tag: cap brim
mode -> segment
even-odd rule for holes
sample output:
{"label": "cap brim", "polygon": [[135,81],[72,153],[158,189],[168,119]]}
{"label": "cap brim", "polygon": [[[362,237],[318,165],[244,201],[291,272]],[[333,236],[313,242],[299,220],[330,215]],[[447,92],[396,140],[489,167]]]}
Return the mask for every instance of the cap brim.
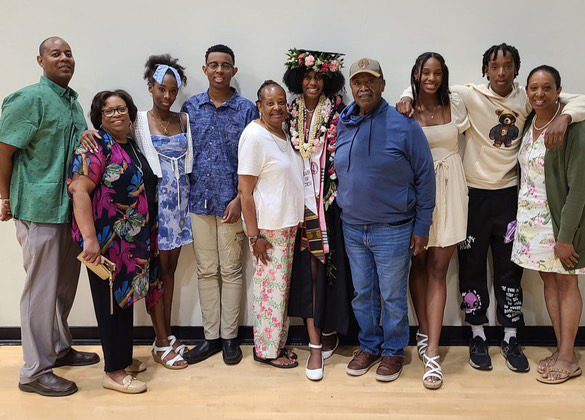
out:
{"label": "cap brim", "polygon": [[376,77],[381,77],[381,74],[372,70],[358,70],[350,76],[350,80],[351,79],[357,75],[363,73],[367,73],[375,76]]}

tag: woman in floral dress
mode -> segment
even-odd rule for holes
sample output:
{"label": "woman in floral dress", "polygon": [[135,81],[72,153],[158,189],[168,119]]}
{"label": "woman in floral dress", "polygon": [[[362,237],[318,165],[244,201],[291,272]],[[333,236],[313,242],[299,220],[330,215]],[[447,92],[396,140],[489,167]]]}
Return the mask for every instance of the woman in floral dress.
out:
{"label": "woman in floral dress", "polygon": [[578,274],[585,274],[585,236],[581,230],[585,227],[585,189],[582,184],[585,177],[585,123],[574,124],[569,127],[565,141],[561,146],[553,150],[546,150],[544,139],[547,127],[560,114],[562,106],[558,100],[561,89],[561,77],[557,70],[545,64],[532,70],[528,77],[526,90],[534,112],[531,125],[528,120],[519,153],[521,176],[518,203],[517,222],[513,245],[512,260],[522,267],[538,271],[544,283],[544,296],[557,340],[557,350],[551,356],[541,360],[537,369],[539,382],[552,384],[561,383],[582,374],[574,351],[574,343],[582,311],[582,300],[578,285]]}
{"label": "woman in floral dress", "polygon": [[295,237],[298,226],[303,220],[303,201],[302,160],[291,144],[283,127],[287,114],[286,94],[283,88],[274,81],[266,81],[259,87],[257,104],[261,118],[252,122],[243,131],[240,139],[238,153],[238,188],[241,199],[242,211],[245,228],[256,264],[253,279],[253,302],[254,360],[280,368],[290,368],[298,366],[295,355],[287,352],[285,348],[288,332],[288,319],[287,310]]}
{"label": "woman in floral dress", "polygon": [[126,373],[126,369],[133,364],[132,354],[133,304],[144,298],[151,316],[162,309],[162,287],[158,255],[157,228],[156,178],[144,157],[129,138],[130,124],[136,118],[137,110],[130,96],[124,90],[99,92],[93,99],[90,114],[93,125],[101,129],[96,152],[80,146],[72,157],[71,172],[68,181],[74,207],[73,237],[83,248],[82,258],[87,262],[99,264],[102,256],[116,264],[116,271],[110,280],[103,280],[88,269],[89,279],[105,362],[105,373],[102,384],[106,388],[126,393],[146,392],[146,384]]}
{"label": "woman in floral dress", "polygon": [[341,54],[306,50],[290,49],[287,55],[286,70],[283,80],[289,91],[297,96],[289,106],[289,132],[293,146],[299,151],[303,159],[303,177],[305,189],[305,206],[304,223],[297,233],[293,266],[289,315],[305,318],[309,337],[310,354],[306,368],[306,376],[312,380],[321,380],[324,374],[324,359],[330,358],[339,343],[338,334],[348,337],[357,330],[351,306],[353,292],[349,264],[345,251],[341,227],[340,210],[335,202],[337,182],[334,165],[335,149],[339,116],[344,107],[341,94],[346,82],[342,73],[343,59]]}
{"label": "woman in floral dress", "polygon": [[146,157],[155,175],[159,178],[158,187],[159,243],[164,295],[163,299],[164,309],[163,326],[158,329],[164,332],[164,336],[157,336],[153,348],[153,358],[165,367],[171,369],[184,366],[186,362],[179,358],[180,363],[169,364],[177,352],[180,356],[188,349],[185,345],[181,344],[171,332],[171,320],[175,273],[182,246],[189,244],[193,241],[191,222],[188,205],[190,185],[189,178],[193,164],[193,147],[191,137],[189,119],[187,113],[177,113],[170,110],[182,85],[186,83],[184,69],[177,60],[167,54],[150,56],[146,63],[145,77],[153,102],[151,111],[138,113],[135,128],[136,141],[140,149]]}

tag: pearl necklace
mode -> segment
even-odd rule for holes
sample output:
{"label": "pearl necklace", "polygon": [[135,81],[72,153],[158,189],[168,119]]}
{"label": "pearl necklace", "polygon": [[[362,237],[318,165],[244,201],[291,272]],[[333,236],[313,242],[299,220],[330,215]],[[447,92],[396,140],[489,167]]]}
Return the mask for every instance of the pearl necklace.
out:
{"label": "pearl necklace", "polygon": [[560,110],[560,103],[558,103],[556,111],[552,118],[543,126],[540,128],[536,127],[536,122],[537,116],[535,116],[532,122],[532,126],[534,130],[539,131],[541,131],[548,127],[557,116]]}

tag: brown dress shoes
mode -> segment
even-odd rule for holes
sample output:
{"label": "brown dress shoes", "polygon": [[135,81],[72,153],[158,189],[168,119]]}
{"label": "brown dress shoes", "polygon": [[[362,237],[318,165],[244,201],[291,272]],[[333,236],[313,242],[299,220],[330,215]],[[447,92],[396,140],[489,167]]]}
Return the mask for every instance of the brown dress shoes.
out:
{"label": "brown dress shoes", "polygon": [[64,378],[58,376],[51,372],[43,375],[34,381],[26,384],[19,383],[19,389],[24,392],[36,393],[43,396],[58,397],[71,395],[78,391],[78,389],[75,383]]}
{"label": "brown dress shoes", "polygon": [[95,353],[78,351],[72,348],[63,356],[57,359],[55,363],[54,367],[73,366],[83,366],[92,365],[98,363],[100,360],[99,356]]}

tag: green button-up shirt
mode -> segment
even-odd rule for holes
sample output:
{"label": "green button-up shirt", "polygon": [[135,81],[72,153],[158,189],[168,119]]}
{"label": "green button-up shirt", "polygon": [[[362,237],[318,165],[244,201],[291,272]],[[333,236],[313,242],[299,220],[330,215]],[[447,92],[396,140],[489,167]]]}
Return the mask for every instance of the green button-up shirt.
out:
{"label": "green button-up shirt", "polygon": [[14,146],[20,149],[14,154],[10,193],[12,215],[16,219],[40,223],[68,223],[71,219],[71,207],[67,192],[67,171],[72,154],[79,144],[81,134],[87,127],[82,108],[77,100],[78,94],[70,88],[65,89],[42,76],[40,82],[17,91],[4,99],[0,119],[0,142]]}

